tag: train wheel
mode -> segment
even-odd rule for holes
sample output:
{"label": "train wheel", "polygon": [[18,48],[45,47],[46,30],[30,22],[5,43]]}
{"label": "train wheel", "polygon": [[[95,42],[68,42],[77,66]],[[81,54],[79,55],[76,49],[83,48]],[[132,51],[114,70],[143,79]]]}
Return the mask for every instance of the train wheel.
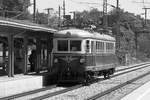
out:
{"label": "train wheel", "polygon": [[109,79],[110,78],[110,74],[107,72],[105,73],[104,74],[104,79]]}
{"label": "train wheel", "polygon": [[90,75],[86,73],[84,80],[83,85],[86,86],[90,85],[91,77]]}

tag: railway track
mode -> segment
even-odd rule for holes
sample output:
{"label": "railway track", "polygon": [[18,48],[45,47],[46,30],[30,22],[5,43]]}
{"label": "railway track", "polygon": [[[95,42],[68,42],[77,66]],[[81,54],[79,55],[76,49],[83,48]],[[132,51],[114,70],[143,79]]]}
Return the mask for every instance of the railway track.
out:
{"label": "railway track", "polygon": [[77,85],[63,90],[54,92],[55,93],[52,93],[41,96],[31,99],[32,100],[41,100],[54,96],[64,93],[68,92],[69,91],[77,89],[83,86],[82,85],[82,84],[78,85]]}
{"label": "railway track", "polygon": [[[148,65],[142,64],[142,67],[140,67],[136,66],[135,69],[129,68],[125,68],[124,71],[125,69],[126,71],[127,69],[128,71],[116,74],[115,74],[109,78],[120,76],[118,75],[121,75],[131,72],[141,69],[145,68],[150,66],[150,64]],[[132,70],[128,70],[129,69],[133,69]],[[122,69],[121,71],[123,71]],[[141,65],[140,64],[140,66],[141,66]],[[137,67],[139,68],[136,68]]]}
{"label": "railway track", "polygon": [[[131,67],[120,69],[115,72],[116,73],[118,73],[111,76],[109,77],[111,78],[116,77],[120,75],[121,75],[134,71],[144,68],[148,67],[150,65],[145,65],[148,64],[150,64],[150,63],[146,63],[146,64],[143,63],[144,64],[136,65],[135,65]],[[101,79],[96,79],[98,80],[92,81],[94,82],[101,81]],[[126,72],[121,72],[124,71]],[[140,67],[139,68],[139,66],[140,66]],[[141,66],[142,66],[142,67],[141,68]],[[125,71],[126,70],[128,71]]]}
{"label": "railway track", "polygon": [[97,94],[87,99],[88,100],[96,100],[102,97],[103,96],[104,96],[114,91],[127,85],[133,83],[131,82],[137,81],[137,80],[142,78],[148,75],[150,75],[150,71],[146,73],[137,77],[127,81],[123,83],[111,88],[107,90]]}
{"label": "railway track", "polygon": [[[114,91],[115,89],[118,89],[119,87],[125,86],[125,85],[137,80],[145,76],[148,75],[149,72],[137,78],[130,80],[120,85],[110,89],[110,90],[107,91],[104,91],[104,92],[100,93],[100,95],[102,95],[103,96],[104,94],[107,94],[107,92],[109,93],[109,92]],[[139,68],[133,69],[132,70],[129,70],[125,72],[122,72],[122,73],[116,74],[116,75],[112,76],[112,79],[113,77],[116,77],[120,75],[123,75],[124,74],[132,72],[132,71],[135,71],[140,69],[145,68],[150,66],[150,64],[149,65],[142,64],[142,67]],[[52,96],[47,96],[51,94],[48,94],[46,96],[38,97],[32,100],[41,100],[52,97]],[[89,98],[89,100],[95,100],[97,97],[99,97],[99,94],[97,94],[96,96],[93,96],[93,97]],[[57,94],[57,95],[60,95],[60,94]],[[53,96],[56,96],[56,95],[53,95]],[[100,80],[103,81],[103,80]],[[37,99],[40,98],[40,99]],[[61,94],[63,94],[61,93]],[[67,91],[68,92],[68,91]]]}
{"label": "railway track", "polygon": [[[44,99],[58,95],[65,93],[69,91],[71,91],[82,87],[82,85],[80,84],[75,86],[74,86],[60,90],[50,93],[44,94],[44,95],[32,98],[31,100],[40,100]],[[15,99],[27,96],[29,95],[38,93],[44,91],[52,89],[58,87],[55,85],[53,86],[47,87],[40,89],[35,90],[23,93],[10,96],[2,98],[0,98],[0,100],[8,100]],[[111,75],[111,78],[116,77],[120,75],[134,71],[140,69],[144,68],[149,66],[150,65],[145,65],[150,63],[146,63],[146,64],[140,64],[129,68],[125,68],[118,71],[116,72],[119,72],[127,69],[128,71],[113,75],[112,77]],[[90,98],[89,100],[95,100],[91,98]],[[126,84],[130,82],[130,81],[126,83],[124,84]],[[128,69],[132,69],[132,70],[130,70]],[[143,66],[141,67],[138,66]],[[140,67],[138,68],[135,67]],[[131,68],[135,68],[134,69],[133,69]],[[104,92],[103,94],[105,94]]]}
{"label": "railway track", "polygon": [[147,62],[145,63],[134,65],[130,67],[119,69],[115,71],[117,72],[129,69],[135,68],[146,64],[150,64],[150,62]]}
{"label": "railway track", "polygon": [[1,98],[0,99],[1,100],[10,100],[21,97],[33,94],[44,91],[54,88],[56,88],[56,85],[52,85],[52,86],[42,88],[30,91],[22,93],[21,93],[14,95],[9,96]]}

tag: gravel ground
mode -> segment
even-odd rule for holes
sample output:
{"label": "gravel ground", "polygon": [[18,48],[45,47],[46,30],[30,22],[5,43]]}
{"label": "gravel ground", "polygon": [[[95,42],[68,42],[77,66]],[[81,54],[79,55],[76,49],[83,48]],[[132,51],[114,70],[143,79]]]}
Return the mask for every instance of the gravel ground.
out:
{"label": "gravel ground", "polygon": [[120,100],[122,98],[136,89],[147,82],[149,82],[150,80],[150,75],[149,75],[147,76],[146,76],[130,84],[119,89],[112,92],[106,96],[102,96],[104,97],[97,99],[100,100]]}
{"label": "gravel ground", "polygon": [[[123,82],[130,79],[127,78],[130,76],[134,77],[132,76],[137,76],[137,74],[135,73],[134,75],[122,75],[115,78],[112,78],[108,80],[104,80],[97,83],[91,84],[93,85],[83,87],[79,89],[74,90],[60,95],[59,96],[55,96],[51,98],[45,99],[48,100],[82,100],[94,95],[95,94],[99,93],[106,90]],[[15,99],[16,100],[29,100],[29,99],[49,93],[55,92],[66,88],[61,87],[57,87],[57,88],[52,89],[38,93],[23,97]],[[125,92],[121,93],[119,90],[115,90],[120,92],[118,93],[114,91],[114,93],[112,93],[112,96],[120,94],[125,94],[121,96],[118,96],[117,95],[118,98],[114,98],[114,100],[118,100],[118,99],[119,97],[121,97],[120,98],[124,96],[126,94],[127,94],[126,90],[131,92],[134,89],[131,89],[135,86],[137,88],[136,85],[132,86],[128,89],[129,88],[122,89],[121,91],[125,91]],[[130,65],[128,66],[121,66],[117,68],[117,70],[120,69],[129,68],[127,67],[131,67],[134,65]],[[109,96],[104,97],[99,100],[111,100],[113,99],[110,99],[111,98],[111,94],[110,93],[110,97],[109,99]],[[139,87],[141,84],[141,82],[139,86],[139,83],[137,86]],[[141,72],[144,72],[141,68],[142,71]],[[140,72],[136,72],[139,73],[140,73]],[[103,78],[102,76],[101,78]]]}
{"label": "gravel ground", "polygon": [[[135,72],[131,72],[127,74],[121,75],[117,77],[112,78],[108,80],[104,80],[90,85],[91,86],[87,86],[71,91],[70,91],[66,93],[56,96],[55,96],[44,100],[84,100],[96,94],[106,90],[117,85],[127,81],[128,80],[129,80],[143,74],[144,73],[145,73],[150,70],[150,67],[145,67],[147,68],[141,69]],[[124,96],[143,84],[149,80],[145,79],[146,81],[142,80],[145,78],[141,79],[141,81],[138,80],[138,81],[131,84],[115,91],[106,96],[103,97],[98,100],[119,100]],[[150,79],[149,77],[148,79]]]}

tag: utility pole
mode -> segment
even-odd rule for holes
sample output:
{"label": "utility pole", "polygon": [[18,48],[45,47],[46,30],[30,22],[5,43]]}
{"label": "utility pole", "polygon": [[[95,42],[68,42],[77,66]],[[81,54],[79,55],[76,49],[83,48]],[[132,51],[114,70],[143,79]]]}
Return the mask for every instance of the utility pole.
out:
{"label": "utility pole", "polygon": [[119,62],[121,65],[122,61],[122,57],[119,55],[121,55],[120,46],[120,37],[121,39],[120,32],[120,19],[119,6],[119,0],[117,0],[116,5],[117,18],[116,27],[116,53],[119,59]]}
{"label": "utility pole", "polygon": [[[135,46],[136,52],[136,56],[137,58],[138,46],[138,38],[137,40],[139,33],[140,33],[142,32],[138,30],[138,32],[136,29],[135,34]],[[148,25],[147,24],[147,10],[150,9],[150,8],[146,8],[145,5],[143,8],[145,11],[145,19],[143,27],[144,26]],[[146,4],[150,4],[150,2],[146,2],[144,0],[141,2],[132,1],[135,3],[139,3],[144,5],[146,3]]]}
{"label": "utility pole", "polygon": [[58,9],[59,13],[59,17],[58,26],[59,27],[62,25],[60,24],[61,18],[61,9],[60,4]]}
{"label": "utility pole", "polygon": [[48,25],[50,25],[50,20],[49,19],[50,15],[50,11],[54,10],[52,9],[54,8],[48,8],[44,10],[47,10],[48,15],[47,19],[48,21]]}
{"label": "utility pole", "polygon": [[145,27],[147,24],[147,10],[150,9],[150,8],[148,8],[144,7],[143,9],[145,10]]}
{"label": "utility pole", "polygon": [[108,24],[107,26],[108,23],[107,22],[107,0],[103,0],[103,22],[104,28],[107,28]]}
{"label": "utility pole", "polygon": [[63,0],[63,18],[65,18],[65,0]]}
{"label": "utility pole", "polygon": [[36,22],[36,0],[33,0],[33,22]]}
{"label": "utility pole", "polygon": [[146,19],[147,21],[147,10],[150,9],[150,8],[147,8],[144,6],[145,2],[146,4],[150,4],[150,2],[146,2],[143,0],[144,1],[140,2],[133,1],[133,3],[142,3],[143,4],[143,8],[145,11],[145,23],[144,21],[145,27],[147,23]]}

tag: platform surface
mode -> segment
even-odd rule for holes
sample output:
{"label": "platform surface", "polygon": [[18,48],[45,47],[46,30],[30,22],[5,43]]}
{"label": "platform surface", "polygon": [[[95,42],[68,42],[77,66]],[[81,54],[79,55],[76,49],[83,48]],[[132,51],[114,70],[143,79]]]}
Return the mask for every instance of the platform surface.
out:
{"label": "platform surface", "polygon": [[150,82],[148,82],[146,83],[132,92],[121,99],[122,100],[150,100]]}
{"label": "platform surface", "polygon": [[3,97],[15,94],[24,92],[36,89],[42,88],[43,86],[43,76],[41,75],[28,75],[18,74],[20,75],[16,75],[13,77],[4,76],[0,77],[0,97]]}

